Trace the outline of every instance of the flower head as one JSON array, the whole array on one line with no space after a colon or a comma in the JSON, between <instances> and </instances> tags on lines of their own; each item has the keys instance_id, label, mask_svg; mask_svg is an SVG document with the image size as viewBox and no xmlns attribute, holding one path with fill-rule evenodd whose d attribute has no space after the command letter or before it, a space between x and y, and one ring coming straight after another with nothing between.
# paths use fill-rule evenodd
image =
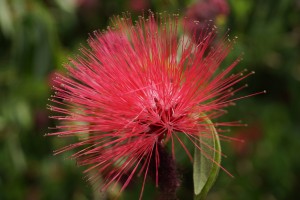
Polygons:
<instances>
[{"instance_id":1,"label":"flower head","mask_svg":"<svg viewBox=\"0 0 300 200\"><path fill-rule=\"evenodd\" d=\"M207 21L214 21L215 24L218 18L221 18L229 15L230 11L229 6L227 0L199 0L188 8L185 14L186 18L185 19L186 27L187 31L191 33L192 35L195 34L197 35L195 36L199 36L203 30L207 28ZM196 21L197 23L194 22Z\"/></svg>"},{"instance_id":2,"label":"flower head","mask_svg":"<svg viewBox=\"0 0 300 200\"><path fill-rule=\"evenodd\" d=\"M88 40L89 48L82 48L79 56L70 60L66 67L68 75L60 75L54 80L60 85L54 87L55 93L50 109L60 114L52 117L62 122L57 131L49 135L79 137L80 141L60 149L57 153L74 149L78 151L71 156L77 160L79 165L87 166L85 173L92 170L96 171L96 179L102 175L102 190L112 186L124 179L121 191L129 184L135 174L143 175L143 188L150 166L154 166L156 172L155 181L159 183L160 158L159 148L169 144L174 159L175 149L180 148L192 159L191 154L182 137L186 137L190 144L194 144L200 133L205 133L207 126L203 118L203 114L211 119L215 119L225 113L224 108L232 104L235 99L231 99L233 94L245 86L234 90L233 86L252 73L241 73L228 75L237 64L239 58L223 70L219 69L220 65L232 48L232 44L225 38L211 48L211 43L216 37L215 31L209 28L201 32L201 43L194 44L192 40L186 37L178 38L178 21L177 16L165 16L161 15L156 18L151 12L148 18L140 17L137 23L133 24L129 16L115 17L113 21L115 26L104 33L97 32ZM235 125L235 123L220 123L217 125Z\"/></svg>"}]
</instances>

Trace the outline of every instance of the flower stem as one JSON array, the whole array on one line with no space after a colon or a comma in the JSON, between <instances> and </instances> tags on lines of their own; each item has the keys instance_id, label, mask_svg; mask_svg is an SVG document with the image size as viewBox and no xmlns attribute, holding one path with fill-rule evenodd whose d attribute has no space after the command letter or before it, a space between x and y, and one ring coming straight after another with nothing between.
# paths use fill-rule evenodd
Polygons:
<instances>
[{"instance_id":1,"label":"flower stem","mask_svg":"<svg viewBox=\"0 0 300 200\"><path fill-rule=\"evenodd\" d=\"M179 173L178 172L175 161L173 158L166 150L161 144L157 144L157 151L159 155L158 178L158 185L160 192L158 199L159 200L177 200L176 193L177 190L180 185ZM155 181L156 177L156 163L155 159L157 155L154 153L151 160L150 167L151 171L150 175Z\"/></svg>"}]
</instances>

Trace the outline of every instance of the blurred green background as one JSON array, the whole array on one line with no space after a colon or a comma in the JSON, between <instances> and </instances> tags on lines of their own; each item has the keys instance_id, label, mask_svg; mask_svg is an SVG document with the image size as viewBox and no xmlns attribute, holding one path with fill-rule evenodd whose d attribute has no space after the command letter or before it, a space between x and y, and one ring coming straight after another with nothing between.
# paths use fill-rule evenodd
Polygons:
<instances>
[{"instance_id":1,"label":"blurred green background","mask_svg":"<svg viewBox=\"0 0 300 200\"><path fill-rule=\"evenodd\" d=\"M239 65L239 69L255 70L256 74L243 81L250 85L238 95L244 95L267 89L267 93L239 101L237 106L229 108L230 113L221 120L242 119L249 127L231 128L231 135L245 140L245 143L223 142L223 150L228 156L222 163L236 178L231 178L222 171L207 199L269 200L282 199L298 199L300 188L300 28L300 0L294 0L213 0L209 2L190 0L42 0L0 0L0 170L0 200L13 199L72 199L76 200L95 199L109 199L113 194L99 194L96 189L83 179L82 170L76 166L74 161L66 160L67 154L52 156L52 151L64 145L66 141L53 137L43 137L55 123L48 118L49 112L46 108L51 92L50 86L55 72L63 71L62 63L68 62L68 57L77 53L81 44L85 44L89 34L95 30L104 29L109 25L109 17L127 11L131 12L133 17L151 8L154 12L166 11L179 13L182 18L186 15L197 20L213 19L223 31L230 27L230 35L239 37L228 62L244 52L244 59ZM179 190L179 199L192 199L193 188L192 183L192 166L187 160L178 164L182 174L183 187ZM121 199L137 199L140 190L139 181L134 181L123 194ZM153 199L153 185L148 183L144 195L145 199ZM200 5L204 2L205 6Z\"/></svg>"}]
</instances>

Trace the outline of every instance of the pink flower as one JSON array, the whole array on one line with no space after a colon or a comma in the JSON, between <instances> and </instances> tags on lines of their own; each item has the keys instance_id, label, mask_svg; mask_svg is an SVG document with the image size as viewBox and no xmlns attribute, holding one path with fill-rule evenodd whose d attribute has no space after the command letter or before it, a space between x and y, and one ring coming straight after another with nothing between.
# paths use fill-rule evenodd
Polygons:
<instances>
[{"instance_id":1,"label":"pink flower","mask_svg":"<svg viewBox=\"0 0 300 200\"><path fill-rule=\"evenodd\" d=\"M229 7L227 0L199 0L198 2L192 5L187 9L186 14L185 23L187 31L188 31L193 35L195 34L197 38L203 30L203 29L207 28L207 21L215 21L218 16L225 16L229 15L230 10ZM195 23L196 20L199 23Z\"/></svg>"},{"instance_id":2,"label":"pink flower","mask_svg":"<svg viewBox=\"0 0 300 200\"><path fill-rule=\"evenodd\" d=\"M234 134L235 137L238 142L235 142L231 143L232 146L235 151L239 156L243 156L248 155L251 151L251 146L257 142L258 141L262 139L263 135L263 128L262 124L258 121L254 122L246 129L240 130Z\"/></svg>"},{"instance_id":3,"label":"pink flower","mask_svg":"<svg viewBox=\"0 0 300 200\"><path fill-rule=\"evenodd\" d=\"M162 16L157 23L155 17L151 12L146 20L142 16L134 26L130 18L126 16L113 18L115 28L103 33L98 32L87 41L91 49L83 48L80 55L70 61L66 67L68 75L59 75L55 80L60 86L55 86L55 94L50 109L60 114L52 117L61 122L56 132L49 134L59 136L81 138L78 142L65 147L55 153L59 153L73 149L78 151L71 156L77 160L79 165L87 166L85 173L95 169L97 175L93 178L103 178L101 187L104 191L109 187L113 187L125 177L121 191L125 189L136 174L143 175L142 195L145 182L150 166L155 166L155 175L156 185L159 181L160 159L159 148L168 145L175 160L175 149L180 148L192 159L188 146L199 139L199 134L206 131L207 126L201 116L205 115L211 119L217 118L225 113L224 108L231 105L234 100L232 96L235 92L243 88L233 89L232 87L252 73L245 73L229 74L239 61L238 59L225 69L219 70L220 65L232 48L232 44L226 38L210 49L209 47L216 36L214 32L202 32L200 45L195 45L190 38L178 39L178 17ZM231 122L215 124L221 126L237 125ZM186 137L188 142L184 142L183 137Z\"/></svg>"},{"instance_id":4,"label":"pink flower","mask_svg":"<svg viewBox=\"0 0 300 200\"><path fill-rule=\"evenodd\" d=\"M148 8L149 8L150 1L148 0L130 0L129 3L130 9L134 11L142 11L147 9Z\"/></svg>"},{"instance_id":5,"label":"pink flower","mask_svg":"<svg viewBox=\"0 0 300 200\"><path fill-rule=\"evenodd\" d=\"M99 0L76 0L75 2L78 7L89 8L95 8L93 7L98 6L99 2L100 4Z\"/></svg>"}]
</instances>

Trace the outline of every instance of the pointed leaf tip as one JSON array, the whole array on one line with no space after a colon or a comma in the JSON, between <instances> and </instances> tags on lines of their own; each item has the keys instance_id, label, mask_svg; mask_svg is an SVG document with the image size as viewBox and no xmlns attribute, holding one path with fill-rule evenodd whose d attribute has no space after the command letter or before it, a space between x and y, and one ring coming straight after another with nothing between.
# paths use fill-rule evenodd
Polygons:
<instances>
[{"instance_id":1,"label":"pointed leaf tip","mask_svg":"<svg viewBox=\"0 0 300 200\"><path fill-rule=\"evenodd\" d=\"M220 140L217 132L211 121L208 117L202 115L203 119L208 126L210 131L207 133L212 135L208 137L204 136L200 133L199 136L199 141L197 140L196 142L198 146L195 147L194 158L193 170L194 190L194 200L202 200L206 199L207 194L213 185L217 177L220 168L221 158L221 151Z\"/></svg>"}]
</instances>

